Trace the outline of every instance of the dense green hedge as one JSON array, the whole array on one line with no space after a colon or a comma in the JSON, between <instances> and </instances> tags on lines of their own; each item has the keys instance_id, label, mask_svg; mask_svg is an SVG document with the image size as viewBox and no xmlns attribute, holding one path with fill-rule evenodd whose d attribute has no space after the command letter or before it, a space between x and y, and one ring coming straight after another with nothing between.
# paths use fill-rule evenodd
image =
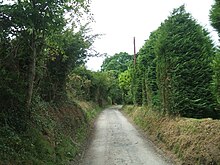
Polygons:
<instances>
[{"instance_id":1,"label":"dense green hedge","mask_svg":"<svg viewBox=\"0 0 220 165\"><path fill-rule=\"evenodd\" d=\"M214 77L217 84L217 76L216 72L218 67L217 62L213 63L215 74L211 65L215 55L215 49L207 31L193 19L191 15L185 11L185 7L181 6L173 11L173 12L161 25L155 32L153 32L138 53L137 63L132 71L132 92L135 105L136 104L141 104L155 107L164 113L172 115L179 115L189 117L194 117L198 118L209 117L218 118L220 113L216 106L217 104L215 97L212 92L212 77ZM217 56L214 60L217 61Z\"/></svg>"}]
</instances>

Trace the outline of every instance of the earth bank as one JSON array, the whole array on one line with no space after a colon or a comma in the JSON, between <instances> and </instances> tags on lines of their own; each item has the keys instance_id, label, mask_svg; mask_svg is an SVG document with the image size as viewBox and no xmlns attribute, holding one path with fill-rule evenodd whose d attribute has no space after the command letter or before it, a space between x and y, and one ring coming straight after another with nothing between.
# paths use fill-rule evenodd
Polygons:
<instances>
[{"instance_id":1,"label":"earth bank","mask_svg":"<svg viewBox=\"0 0 220 165\"><path fill-rule=\"evenodd\" d=\"M0 140L0 164L5 165L17 165L46 164L51 165L55 164L64 165L68 164L71 162L77 162L83 150L83 148L87 141L88 136L91 130L91 124L97 115L102 109L96 104L92 102L77 101L73 102L69 102L63 103L59 106L60 105L43 104L38 106L32 113L32 118L28 126L27 131L19 133L12 129L8 127L1 127L0 132L1 135Z\"/></svg>"}]
</instances>

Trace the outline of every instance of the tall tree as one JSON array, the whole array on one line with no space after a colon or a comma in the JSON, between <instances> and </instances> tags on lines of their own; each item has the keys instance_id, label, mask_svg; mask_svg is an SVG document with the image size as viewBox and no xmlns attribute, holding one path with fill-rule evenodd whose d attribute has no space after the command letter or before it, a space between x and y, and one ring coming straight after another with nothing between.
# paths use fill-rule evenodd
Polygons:
<instances>
[{"instance_id":1,"label":"tall tree","mask_svg":"<svg viewBox=\"0 0 220 165\"><path fill-rule=\"evenodd\" d=\"M220 35L220 20L219 22L220 18L220 2L219 0L215 0L215 2L210 11L210 17L211 25L217 30L219 37Z\"/></svg>"},{"instance_id":2,"label":"tall tree","mask_svg":"<svg viewBox=\"0 0 220 165\"><path fill-rule=\"evenodd\" d=\"M73 29L68 29L60 33L54 34L47 38L48 47L46 50L47 54L46 65L46 72L43 77L40 81L40 93L43 98L47 101L58 101L62 99L62 97L66 97L66 81L69 74L77 67L84 64L87 56L89 56L88 50L89 50L93 42L97 35L88 35L86 26L84 26L77 32L73 32Z\"/></svg>"},{"instance_id":3,"label":"tall tree","mask_svg":"<svg viewBox=\"0 0 220 165\"><path fill-rule=\"evenodd\" d=\"M213 75L212 89L214 96L218 103L218 106L220 106L220 52L219 47L215 54L215 56L213 60L212 67L214 72ZM211 25L217 30L218 34L219 37L220 35L220 2L219 0L215 0L215 2L210 11L210 17Z\"/></svg>"},{"instance_id":4,"label":"tall tree","mask_svg":"<svg viewBox=\"0 0 220 165\"><path fill-rule=\"evenodd\" d=\"M53 0L49 1L43 0L27 0L21 1L19 0L7 3L1 3L0 8L1 13L0 20L0 25L1 29L0 34L2 47L0 51L4 52L4 56L1 56L1 60L0 69L1 69L0 76L5 77L1 82L0 90L4 90L4 95L8 96L8 101L9 105L5 105L1 110L3 114L10 113L8 109L13 109L18 108L17 113L26 110L26 114L30 115L31 104L37 79L36 74L43 66L39 64L46 58L45 50L46 44L46 38L52 34L62 31L66 23L64 16L65 13L70 11L75 14L74 17L75 19L82 8L87 9L88 1L65 1ZM5 99L2 99L2 105ZM7 47L7 51L3 50ZM38 64L40 68L36 68ZM15 88L19 86L19 90ZM9 64L11 61L11 67ZM26 115L20 115L21 117Z\"/></svg>"},{"instance_id":5,"label":"tall tree","mask_svg":"<svg viewBox=\"0 0 220 165\"><path fill-rule=\"evenodd\" d=\"M160 92L161 103L164 111L170 114L179 114L183 116L200 118L203 117L216 117L214 102L210 89L212 70L210 64L214 54L213 45L207 31L202 28L191 16L190 14L186 12L183 5L179 8L174 10L172 14L164 23L161 28L161 30L156 47L157 63L157 71L158 85Z\"/></svg>"},{"instance_id":6,"label":"tall tree","mask_svg":"<svg viewBox=\"0 0 220 165\"><path fill-rule=\"evenodd\" d=\"M141 70L142 74L140 81L142 82L142 100L143 104L150 106L156 105L158 101L157 99L158 95L158 89L156 81L156 62L155 45L158 37L158 33L159 29L156 31L151 33L150 37L149 38L145 43L138 53L137 63L137 67Z\"/></svg>"},{"instance_id":7,"label":"tall tree","mask_svg":"<svg viewBox=\"0 0 220 165\"><path fill-rule=\"evenodd\" d=\"M115 71L115 72L118 78L119 73L123 72L128 69L128 68L132 61L133 58L134 57L125 52L119 52L121 53L117 53L114 55L106 58L103 63L101 67L101 70L104 71L111 71L109 70Z\"/></svg>"},{"instance_id":8,"label":"tall tree","mask_svg":"<svg viewBox=\"0 0 220 165\"><path fill-rule=\"evenodd\" d=\"M132 64L133 56L132 56L125 52L119 52L121 53L116 53L114 56L108 57L105 59L101 67L102 72L108 72L112 77L112 85L109 92L111 96L110 96L112 100L113 103L122 103L123 98L122 100L123 93L119 86L119 79L118 79L120 74L128 69L131 64Z\"/></svg>"},{"instance_id":9,"label":"tall tree","mask_svg":"<svg viewBox=\"0 0 220 165\"><path fill-rule=\"evenodd\" d=\"M16 37L20 36L28 41L27 43L31 53L28 53L28 71L26 103L28 109L30 105L33 93L33 89L36 69L36 61L38 57L42 54L45 38L49 35L57 31L61 31L65 24L64 13L70 11L77 11L81 7L85 7L85 1L70 1L72 2L67 1L63 1L55 0L51 1L39 0L27 0L23 1L18 1L11 5L5 5L1 6L3 15L1 22L5 28L5 32L8 32L8 35L13 35Z\"/></svg>"}]
</instances>

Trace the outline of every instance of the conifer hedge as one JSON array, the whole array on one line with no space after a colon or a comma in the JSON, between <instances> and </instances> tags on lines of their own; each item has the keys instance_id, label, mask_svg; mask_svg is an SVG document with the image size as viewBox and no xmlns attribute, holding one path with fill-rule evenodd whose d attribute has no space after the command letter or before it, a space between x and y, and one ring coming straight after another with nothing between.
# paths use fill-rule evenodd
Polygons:
<instances>
[{"instance_id":1,"label":"conifer hedge","mask_svg":"<svg viewBox=\"0 0 220 165\"><path fill-rule=\"evenodd\" d=\"M156 47L157 60L158 84L161 94L162 108L170 114L179 114L183 116L200 118L203 117L214 117L214 102L210 87L212 76L212 69L210 64L214 54L213 44L206 31L192 18L190 14L185 12L184 5L179 8L174 10L172 14L164 23L161 28L161 34L158 39Z\"/></svg>"},{"instance_id":2,"label":"conifer hedge","mask_svg":"<svg viewBox=\"0 0 220 165\"><path fill-rule=\"evenodd\" d=\"M216 108L216 103L211 88L213 69L211 65L215 54L214 46L208 32L200 25L197 22L190 14L186 12L184 6L181 6L173 11L173 12L149 38L140 50L138 54L137 65L135 69L136 73L135 72L134 89L133 93L136 102L140 100L140 94L143 103L147 103L148 106L157 106L164 113L172 115L179 115L187 117L193 117L197 118L210 117L217 118L219 117L219 113Z\"/></svg>"}]
</instances>

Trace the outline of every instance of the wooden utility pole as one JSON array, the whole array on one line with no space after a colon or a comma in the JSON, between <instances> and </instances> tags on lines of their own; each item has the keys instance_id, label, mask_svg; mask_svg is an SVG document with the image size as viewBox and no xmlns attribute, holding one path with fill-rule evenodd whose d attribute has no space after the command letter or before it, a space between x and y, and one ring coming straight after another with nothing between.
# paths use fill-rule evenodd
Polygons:
<instances>
[{"instance_id":1,"label":"wooden utility pole","mask_svg":"<svg viewBox=\"0 0 220 165\"><path fill-rule=\"evenodd\" d=\"M135 37L133 38L134 50L134 65L136 65L136 48Z\"/></svg>"}]
</instances>

